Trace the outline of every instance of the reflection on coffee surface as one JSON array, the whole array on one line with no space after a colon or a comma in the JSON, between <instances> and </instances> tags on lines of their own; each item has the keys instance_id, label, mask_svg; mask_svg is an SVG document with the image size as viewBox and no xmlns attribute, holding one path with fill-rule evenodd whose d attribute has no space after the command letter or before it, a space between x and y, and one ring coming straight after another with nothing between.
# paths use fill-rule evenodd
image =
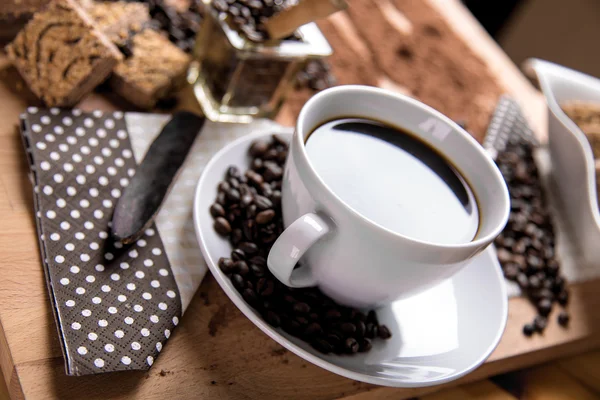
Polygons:
<instances>
[{"instance_id":1,"label":"reflection on coffee surface","mask_svg":"<svg viewBox=\"0 0 600 400\"><path fill-rule=\"evenodd\" d=\"M412 134L372 120L356 118L344 118L328 122L315 129L306 140L306 149L310 162L325 184L352 209L373 222L390 230L414 239L443 244L454 244L470 242L475 236L479 226L479 214L475 198L468 184L449 162L435 150Z\"/></svg>"}]
</instances>

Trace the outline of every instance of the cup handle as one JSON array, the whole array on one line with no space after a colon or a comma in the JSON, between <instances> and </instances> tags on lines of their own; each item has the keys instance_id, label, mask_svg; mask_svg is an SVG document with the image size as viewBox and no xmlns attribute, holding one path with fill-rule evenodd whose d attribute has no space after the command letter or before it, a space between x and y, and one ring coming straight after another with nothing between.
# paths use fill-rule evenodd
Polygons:
<instances>
[{"instance_id":1,"label":"cup handle","mask_svg":"<svg viewBox=\"0 0 600 400\"><path fill-rule=\"evenodd\" d=\"M287 286L296 288L316 286L317 283L308 266L304 266L294 269L298 261L311 246L330 231L329 225L323 218L314 213L307 213L292 223L279 237L273 245L269 253L267 261L268 267L275 277Z\"/></svg>"}]
</instances>

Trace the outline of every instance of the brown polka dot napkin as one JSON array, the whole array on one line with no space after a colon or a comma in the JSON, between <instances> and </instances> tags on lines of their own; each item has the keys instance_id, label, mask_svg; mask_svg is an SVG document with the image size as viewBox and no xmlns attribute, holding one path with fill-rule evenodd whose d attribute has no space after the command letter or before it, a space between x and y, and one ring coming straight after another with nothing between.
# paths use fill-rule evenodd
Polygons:
<instances>
[{"instance_id":1,"label":"brown polka dot napkin","mask_svg":"<svg viewBox=\"0 0 600 400\"><path fill-rule=\"evenodd\" d=\"M135 171L136 163L123 113L84 113L79 110L62 111L58 109L42 110L30 108L22 117L22 135L30 162L40 247L50 295L65 356L67 373L71 375L82 375L113 371L149 369L181 317L182 306L178 289L160 235L154 225L135 244L125 247L110 239L110 222L115 204Z\"/></svg>"}]
</instances>

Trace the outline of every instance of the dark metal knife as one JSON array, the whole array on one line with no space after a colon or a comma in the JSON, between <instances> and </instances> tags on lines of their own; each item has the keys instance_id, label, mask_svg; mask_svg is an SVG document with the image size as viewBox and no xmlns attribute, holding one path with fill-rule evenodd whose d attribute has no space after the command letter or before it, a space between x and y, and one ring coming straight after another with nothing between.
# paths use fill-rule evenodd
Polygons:
<instances>
[{"instance_id":1,"label":"dark metal knife","mask_svg":"<svg viewBox=\"0 0 600 400\"><path fill-rule=\"evenodd\" d=\"M134 242L154 220L178 173L185 160L188 153L205 122L205 118L189 112L182 111L174 114L171 120L166 124L161 132L151 145L133 177L117 203L112 220L112 234L114 238L126 244Z\"/></svg>"}]
</instances>

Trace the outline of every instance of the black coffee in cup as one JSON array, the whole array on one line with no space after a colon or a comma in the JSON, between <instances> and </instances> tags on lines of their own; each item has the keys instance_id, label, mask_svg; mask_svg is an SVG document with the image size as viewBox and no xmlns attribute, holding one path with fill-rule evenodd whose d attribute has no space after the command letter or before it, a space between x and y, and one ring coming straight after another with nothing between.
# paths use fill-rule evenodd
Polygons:
<instances>
[{"instance_id":1,"label":"black coffee in cup","mask_svg":"<svg viewBox=\"0 0 600 400\"><path fill-rule=\"evenodd\" d=\"M439 152L413 134L377 121L359 118L341 118L322 124L309 135L306 144L306 151L311 164L325 184L345 203L355 211L376 224L396 233L418 240L441 244L457 244L469 242L475 238L480 224L478 206L474 195L468 183L450 162Z\"/></svg>"}]
</instances>

